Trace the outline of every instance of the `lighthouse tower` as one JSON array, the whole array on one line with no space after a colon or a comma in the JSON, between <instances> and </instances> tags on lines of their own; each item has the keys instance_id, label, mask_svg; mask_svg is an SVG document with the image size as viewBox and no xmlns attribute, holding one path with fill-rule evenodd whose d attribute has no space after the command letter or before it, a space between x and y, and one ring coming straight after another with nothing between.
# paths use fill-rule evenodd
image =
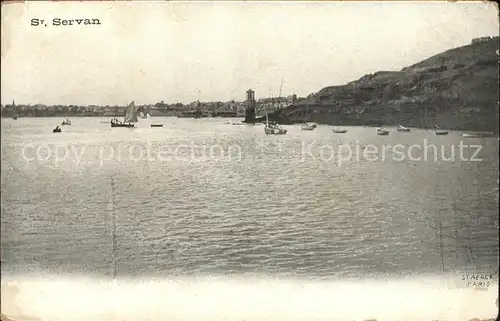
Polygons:
<instances>
[{"instance_id":1,"label":"lighthouse tower","mask_svg":"<svg viewBox=\"0 0 500 321\"><path fill-rule=\"evenodd\" d=\"M255 97L255 92L251 89L250 89L246 91L246 98L245 105L246 109L245 120L246 123L254 123L255 121L255 108L256 104Z\"/></svg>"}]
</instances>

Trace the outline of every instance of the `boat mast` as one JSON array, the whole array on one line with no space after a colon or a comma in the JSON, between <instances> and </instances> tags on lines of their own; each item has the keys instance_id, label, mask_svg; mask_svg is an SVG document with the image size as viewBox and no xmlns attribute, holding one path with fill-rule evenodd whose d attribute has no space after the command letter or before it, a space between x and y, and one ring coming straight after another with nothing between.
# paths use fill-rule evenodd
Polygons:
<instances>
[{"instance_id":1,"label":"boat mast","mask_svg":"<svg viewBox=\"0 0 500 321\"><path fill-rule=\"evenodd\" d=\"M125 116L127 116L128 106L126 106L124 115L124 119L123 123L125 124L126 120L127 117ZM130 122L129 123L130 125Z\"/></svg>"},{"instance_id":2,"label":"boat mast","mask_svg":"<svg viewBox=\"0 0 500 321\"><path fill-rule=\"evenodd\" d=\"M271 88L270 94L271 98L270 96L271 100L271 111L274 112L274 107L275 109L274 103L274 99L272 90Z\"/></svg>"},{"instance_id":3,"label":"boat mast","mask_svg":"<svg viewBox=\"0 0 500 321\"><path fill-rule=\"evenodd\" d=\"M279 103L281 99L283 86L284 81L282 77L282 79L281 82L279 95L278 102Z\"/></svg>"}]
</instances>

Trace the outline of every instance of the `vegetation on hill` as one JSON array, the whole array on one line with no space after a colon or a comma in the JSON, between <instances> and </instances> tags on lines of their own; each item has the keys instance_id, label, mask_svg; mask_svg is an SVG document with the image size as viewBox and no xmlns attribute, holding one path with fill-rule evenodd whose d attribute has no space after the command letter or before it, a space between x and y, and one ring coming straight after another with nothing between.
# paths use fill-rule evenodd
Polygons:
<instances>
[{"instance_id":1,"label":"vegetation on hill","mask_svg":"<svg viewBox=\"0 0 500 321\"><path fill-rule=\"evenodd\" d=\"M465 46L449 50L398 71L383 71L367 75L346 85L326 87L294 105L275 113L270 117L283 123L291 123L305 121L305 116L309 115L307 120L319 123L357 125L393 125L400 124L417 127L431 127L435 124L451 129L486 130L498 132L499 93L498 52L499 47L498 36Z\"/></svg>"}]
</instances>

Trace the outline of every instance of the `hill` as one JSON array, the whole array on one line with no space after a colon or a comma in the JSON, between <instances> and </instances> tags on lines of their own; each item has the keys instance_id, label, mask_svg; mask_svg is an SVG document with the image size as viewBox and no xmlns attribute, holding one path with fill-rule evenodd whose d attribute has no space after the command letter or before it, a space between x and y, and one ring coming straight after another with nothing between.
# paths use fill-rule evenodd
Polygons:
<instances>
[{"instance_id":1,"label":"hill","mask_svg":"<svg viewBox=\"0 0 500 321\"><path fill-rule=\"evenodd\" d=\"M409 126L427 128L436 124L449 129L498 131L499 93L499 83L498 54L499 44L498 37L476 39L469 45L449 50L398 71L383 71L367 75L346 85L326 87L291 106L274 113L269 117L282 123L293 123L306 121L306 109L309 109L307 120L325 124L364 125L389 125L402 124Z\"/></svg>"}]
</instances>

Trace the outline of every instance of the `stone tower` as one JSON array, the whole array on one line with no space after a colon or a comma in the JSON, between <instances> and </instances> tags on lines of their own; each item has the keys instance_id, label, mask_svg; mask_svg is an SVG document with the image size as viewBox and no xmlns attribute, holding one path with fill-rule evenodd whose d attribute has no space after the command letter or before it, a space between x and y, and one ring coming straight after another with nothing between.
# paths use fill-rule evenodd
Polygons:
<instances>
[{"instance_id":1,"label":"stone tower","mask_svg":"<svg viewBox=\"0 0 500 321\"><path fill-rule=\"evenodd\" d=\"M245 118L245 122L248 123L254 123L255 121L255 108L256 104L255 97L255 92L251 89L250 89L245 93L247 94L245 104L246 109Z\"/></svg>"}]
</instances>

